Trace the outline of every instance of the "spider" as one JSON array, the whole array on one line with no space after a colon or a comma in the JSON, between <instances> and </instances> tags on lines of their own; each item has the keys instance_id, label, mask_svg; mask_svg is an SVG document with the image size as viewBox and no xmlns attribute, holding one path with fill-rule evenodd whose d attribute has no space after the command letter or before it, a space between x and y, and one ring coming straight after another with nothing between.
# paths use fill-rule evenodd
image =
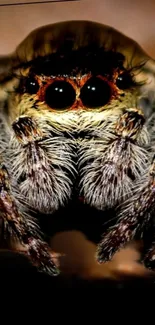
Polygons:
<instances>
[{"instance_id":1,"label":"spider","mask_svg":"<svg viewBox=\"0 0 155 325\"><path fill-rule=\"evenodd\" d=\"M142 49L139 45L118 31L108 26L90 21L64 21L38 28L31 32L19 45L13 53L0 59L0 99L1 103L0 124L0 151L1 155L0 170L0 215L3 225L2 230L7 240L16 240L24 246L30 259L39 271L58 276L59 272L37 220L37 214L51 215L62 207L67 207L69 203L75 200L98 211L105 212L111 211L115 213L114 223L112 227L108 226L98 245L96 257L99 263L110 260L115 252L139 234L142 238L145 230L152 220L155 203L155 165L154 148L155 144L154 107L154 62ZM151 268L155 253L154 238L144 254L144 262Z\"/></svg>"}]
</instances>

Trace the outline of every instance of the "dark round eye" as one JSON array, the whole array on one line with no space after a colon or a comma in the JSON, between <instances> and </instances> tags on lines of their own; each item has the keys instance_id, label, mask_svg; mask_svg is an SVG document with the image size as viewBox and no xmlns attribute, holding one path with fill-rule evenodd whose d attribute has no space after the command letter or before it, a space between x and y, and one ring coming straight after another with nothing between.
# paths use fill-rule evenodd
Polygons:
<instances>
[{"instance_id":1,"label":"dark round eye","mask_svg":"<svg viewBox=\"0 0 155 325\"><path fill-rule=\"evenodd\" d=\"M50 84L46 90L45 97L46 104L47 103L51 108L56 109L65 109L72 106L75 100L76 96L75 91L71 84L69 82L58 80L59 81L54 81L51 85Z\"/></svg>"},{"instance_id":2,"label":"dark round eye","mask_svg":"<svg viewBox=\"0 0 155 325\"><path fill-rule=\"evenodd\" d=\"M81 91L80 97L84 106L92 108L96 107L100 107L106 105L109 101L111 97L111 88L109 84L105 81L101 79L96 77L93 77L89 79L82 88Z\"/></svg>"},{"instance_id":3,"label":"dark round eye","mask_svg":"<svg viewBox=\"0 0 155 325\"><path fill-rule=\"evenodd\" d=\"M36 82L35 78L28 77L25 82L25 91L30 94L35 94L37 93L39 89L39 85L37 81Z\"/></svg>"},{"instance_id":4,"label":"dark round eye","mask_svg":"<svg viewBox=\"0 0 155 325\"><path fill-rule=\"evenodd\" d=\"M116 81L116 83L117 87L123 90L123 89L127 89L131 87L133 84L132 75L131 77L130 73L127 72L123 72L123 73L119 75Z\"/></svg>"}]
</instances>

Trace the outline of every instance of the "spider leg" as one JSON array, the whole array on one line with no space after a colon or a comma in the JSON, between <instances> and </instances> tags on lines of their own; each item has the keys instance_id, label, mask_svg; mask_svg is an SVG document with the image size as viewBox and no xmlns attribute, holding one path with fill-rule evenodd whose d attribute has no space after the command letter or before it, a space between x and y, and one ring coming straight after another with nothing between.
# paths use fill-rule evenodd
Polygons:
<instances>
[{"instance_id":1,"label":"spider leg","mask_svg":"<svg viewBox=\"0 0 155 325\"><path fill-rule=\"evenodd\" d=\"M142 112L135 108L124 108L118 115L117 113L114 120L113 116L107 123L107 120L103 121L97 130L96 138L89 141L85 140L84 145L82 141L84 149L81 155L84 162L84 166L81 173L82 175L82 180L80 184L82 190L82 194L87 204L91 205L100 210L105 210L117 207L124 199L128 195L130 195L134 181L144 173L146 164L148 159L148 154L146 149L148 145L149 139L148 131L145 125L145 118ZM88 147L84 147L85 143L88 143ZM86 155L89 157L88 162Z\"/></svg>"},{"instance_id":2,"label":"spider leg","mask_svg":"<svg viewBox=\"0 0 155 325\"><path fill-rule=\"evenodd\" d=\"M155 271L155 227L154 220L155 222L154 215L154 210L152 213L152 220L150 220L146 228L145 227L144 237L144 241L142 253L141 260L145 266L146 267L151 270Z\"/></svg>"},{"instance_id":3,"label":"spider leg","mask_svg":"<svg viewBox=\"0 0 155 325\"><path fill-rule=\"evenodd\" d=\"M73 155L72 140L66 138L53 122L50 123L42 117L37 118L32 116L27 116L21 115L12 123L13 134L9 146L9 150L10 168L12 172L12 175L18 184L20 192L26 199L32 209L40 213L46 214L50 214L59 209L60 206L64 206L68 201L72 194L73 180L75 179L76 171L73 160Z\"/></svg>"},{"instance_id":4,"label":"spider leg","mask_svg":"<svg viewBox=\"0 0 155 325\"><path fill-rule=\"evenodd\" d=\"M144 263L147 268L152 270L155 271L155 241L154 241L149 249L147 249L147 253L146 251L143 258L143 261Z\"/></svg>"},{"instance_id":5,"label":"spider leg","mask_svg":"<svg viewBox=\"0 0 155 325\"><path fill-rule=\"evenodd\" d=\"M117 223L112 227L104 234L102 239L98 246L97 253L97 259L101 264L101 262L110 260L114 254L116 252L128 242L134 239L137 234L140 234L140 237L143 237L144 226L145 228L153 215L153 211L155 207L155 158L154 156L151 167L150 169L149 167L142 177L135 182L132 195L120 206L119 210ZM149 255L151 257L153 251L151 249Z\"/></svg>"},{"instance_id":6,"label":"spider leg","mask_svg":"<svg viewBox=\"0 0 155 325\"><path fill-rule=\"evenodd\" d=\"M29 257L33 264L37 267L40 272L45 272L51 275L57 275L58 271L51 257L47 244L43 241L39 232L37 226L28 216L21 213L17 207L16 201L13 196L11 189L10 182L10 178L7 170L5 166L1 162L0 169L0 216L3 220L6 231L10 236L17 239L22 245L26 246L26 253Z\"/></svg>"}]
</instances>

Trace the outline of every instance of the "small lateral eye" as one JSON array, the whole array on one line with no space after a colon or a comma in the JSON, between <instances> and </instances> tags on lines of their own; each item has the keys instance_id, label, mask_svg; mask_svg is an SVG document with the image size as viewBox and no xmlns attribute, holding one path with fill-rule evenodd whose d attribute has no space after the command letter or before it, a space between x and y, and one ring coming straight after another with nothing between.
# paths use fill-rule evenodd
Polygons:
<instances>
[{"instance_id":1,"label":"small lateral eye","mask_svg":"<svg viewBox=\"0 0 155 325\"><path fill-rule=\"evenodd\" d=\"M116 81L116 84L118 88L123 90L125 89L129 89L132 85L133 87L133 82L132 77L129 72L125 72L121 73L118 77Z\"/></svg>"},{"instance_id":2,"label":"small lateral eye","mask_svg":"<svg viewBox=\"0 0 155 325\"><path fill-rule=\"evenodd\" d=\"M73 105L76 98L76 94L74 89L70 83L66 81L61 80L57 80L47 87L45 94L45 101L51 108L59 110L68 108L72 106Z\"/></svg>"},{"instance_id":3,"label":"small lateral eye","mask_svg":"<svg viewBox=\"0 0 155 325\"><path fill-rule=\"evenodd\" d=\"M101 107L107 104L109 101L111 97L112 93L111 87L108 83L108 82L98 77L91 77L84 85L81 90L80 97L84 106L86 107L93 108Z\"/></svg>"},{"instance_id":4,"label":"small lateral eye","mask_svg":"<svg viewBox=\"0 0 155 325\"><path fill-rule=\"evenodd\" d=\"M36 79L32 77L27 77L29 78L26 78L24 86L25 86L25 91L30 94L35 94L37 93L39 89L39 85Z\"/></svg>"}]
</instances>

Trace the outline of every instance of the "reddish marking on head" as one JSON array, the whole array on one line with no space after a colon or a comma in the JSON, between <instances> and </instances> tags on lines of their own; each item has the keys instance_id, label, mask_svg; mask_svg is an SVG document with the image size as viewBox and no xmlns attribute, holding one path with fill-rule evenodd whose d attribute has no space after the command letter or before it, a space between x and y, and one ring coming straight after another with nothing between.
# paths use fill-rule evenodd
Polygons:
<instances>
[{"instance_id":1,"label":"reddish marking on head","mask_svg":"<svg viewBox=\"0 0 155 325\"><path fill-rule=\"evenodd\" d=\"M80 98L77 98L74 103L70 108L70 110L76 110L81 109L85 109L85 108Z\"/></svg>"},{"instance_id":2,"label":"reddish marking on head","mask_svg":"<svg viewBox=\"0 0 155 325\"><path fill-rule=\"evenodd\" d=\"M65 81L71 84L74 89L76 94L76 98L74 104L69 108L66 110L72 110L83 109L87 109L83 104L79 96L80 96L80 90L85 84L92 76L91 73L90 73L83 76L76 77L78 78L60 76L56 77L45 77L44 80L40 80L42 79L38 77L37 76L38 82L40 86L39 90L37 94L38 98L39 101L44 102L45 98L45 94L46 90L50 85L56 81ZM109 84L111 91L111 99L112 99L116 98L119 92L117 87L113 81L108 80L108 78L101 75L97 75L97 77L105 81ZM49 109L52 110L51 106Z\"/></svg>"},{"instance_id":3,"label":"reddish marking on head","mask_svg":"<svg viewBox=\"0 0 155 325\"><path fill-rule=\"evenodd\" d=\"M116 98L118 94L118 89L114 82L109 80L105 77L101 75L97 75L97 77L107 82L107 83L110 87L111 91L111 99Z\"/></svg>"}]
</instances>

